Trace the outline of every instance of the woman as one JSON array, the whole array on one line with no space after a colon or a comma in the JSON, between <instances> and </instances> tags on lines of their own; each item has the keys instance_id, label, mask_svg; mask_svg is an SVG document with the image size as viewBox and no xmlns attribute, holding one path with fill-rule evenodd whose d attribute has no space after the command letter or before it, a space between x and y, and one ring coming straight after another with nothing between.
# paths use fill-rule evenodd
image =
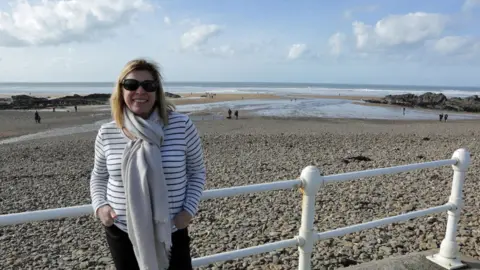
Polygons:
<instances>
[{"instance_id":1,"label":"woman","mask_svg":"<svg viewBox=\"0 0 480 270\"><path fill-rule=\"evenodd\" d=\"M143 59L129 61L120 74L110 101L114 121L100 126L95 143L95 160L90 183L92 203L95 213L105 228L107 242L117 269L192 269L190 250L190 241L187 226L198 211L198 207L204 187L206 175L201 142L195 126L186 115L174 112L174 106L166 100L161 81L161 76L156 65Z\"/></svg>"}]
</instances>

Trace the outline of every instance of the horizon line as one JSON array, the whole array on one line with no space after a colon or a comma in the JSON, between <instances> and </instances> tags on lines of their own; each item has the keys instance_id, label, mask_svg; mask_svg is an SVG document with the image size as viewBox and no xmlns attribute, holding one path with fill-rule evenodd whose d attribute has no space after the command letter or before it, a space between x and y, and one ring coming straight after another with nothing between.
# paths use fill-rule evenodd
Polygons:
<instances>
[{"instance_id":1,"label":"horizon line","mask_svg":"<svg viewBox=\"0 0 480 270\"><path fill-rule=\"evenodd\" d=\"M234 83L243 84L253 83L258 84L267 84L304 85L337 85L360 86L383 86L406 87L434 87L469 88L480 88L480 85L467 85L463 86L459 85L438 85L416 84L386 84L364 83L347 83L325 82L293 82L271 81L163 81L167 84L172 83L178 84L185 83L229 83L236 84ZM115 84L115 81L52 81L0 81L0 84L63 84L75 84L96 83Z\"/></svg>"}]
</instances>

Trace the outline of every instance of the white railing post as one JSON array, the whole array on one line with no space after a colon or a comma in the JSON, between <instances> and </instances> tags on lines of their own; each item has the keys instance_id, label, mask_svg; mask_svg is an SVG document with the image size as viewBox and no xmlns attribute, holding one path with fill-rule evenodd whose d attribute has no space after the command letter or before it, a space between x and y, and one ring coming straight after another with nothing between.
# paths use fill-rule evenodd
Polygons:
<instances>
[{"instance_id":1,"label":"white railing post","mask_svg":"<svg viewBox=\"0 0 480 270\"><path fill-rule=\"evenodd\" d=\"M311 270L311 257L315 240L313 226L314 223L316 195L321 186L324 183L323 178L318 168L314 166L309 166L303 169L300 177L302 182L303 193L302 204L302 209L301 226L299 232L299 237L300 241L298 249L299 253L299 270Z\"/></svg>"},{"instance_id":2,"label":"white railing post","mask_svg":"<svg viewBox=\"0 0 480 270\"><path fill-rule=\"evenodd\" d=\"M448 203L455 206L452 210L448 211L448 217L445 237L440 246L439 253L426 257L431 261L441 266L446 269L456 269L464 267L466 265L458 258L459 250L458 245L456 240L457 228L460 217L460 213L463 206L463 201L462 194L466 171L470 163L470 153L465 149L458 149L453 154L452 159L456 159L457 163L452 166L454 171L451 193Z\"/></svg>"}]
</instances>

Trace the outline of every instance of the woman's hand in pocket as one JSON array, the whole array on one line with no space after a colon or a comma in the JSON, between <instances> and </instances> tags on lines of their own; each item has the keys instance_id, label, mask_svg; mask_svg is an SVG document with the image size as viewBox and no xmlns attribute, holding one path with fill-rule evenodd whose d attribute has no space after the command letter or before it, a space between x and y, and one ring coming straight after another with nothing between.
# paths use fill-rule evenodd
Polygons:
<instances>
[{"instance_id":1,"label":"woman's hand in pocket","mask_svg":"<svg viewBox=\"0 0 480 270\"><path fill-rule=\"evenodd\" d=\"M180 212L175 216L174 221L175 227L178 229L183 229L187 227L192 219L192 216L186 211L184 210Z\"/></svg>"},{"instance_id":2,"label":"woman's hand in pocket","mask_svg":"<svg viewBox=\"0 0 480 270\"><path fill-rule=\"evenodd\" d=\"M113 209L108 204L97 209L97 215L101 221L104 226L109 227L113 225L114 221L117 217L117 216Z\"/></svg>"}]
</instances>

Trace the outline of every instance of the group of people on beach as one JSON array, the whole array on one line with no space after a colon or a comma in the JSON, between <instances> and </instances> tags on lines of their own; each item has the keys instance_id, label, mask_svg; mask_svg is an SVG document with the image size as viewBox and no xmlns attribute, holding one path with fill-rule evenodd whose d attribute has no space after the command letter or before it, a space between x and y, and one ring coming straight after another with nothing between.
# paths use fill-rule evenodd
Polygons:
<instances>
[{"instance_id":1,"label":"group of people on beach","mask_svg":"<svg viewBox=\"0 0 480 270\"><path fill-rule=\"evenodd\" d=\"M216 95L216 93L212 93L206 92L205 95L205 97L213 99Z\"/></svg>"},{"instance_id":2,"label":"group of people on beach","mask_svg":"<svg viewBox=\"0 0 480 270\"><path fill-rule=\"evenodd\" d=\"M34 119L36 123L41 123L41 118L37 110L36 110L34 114ZM75 112L79 111L78 110L77 105L75 105L74 108ZM52 109L52 112L55 112L56 108L54 106Z\"/></svg>"},{"instance_id":3,"label":"group of people on beach","mask_svg":"<svg viewBox=\"0 0 480 270\"><path fill-rule=\"evenodd\" d=\"M229 107L228 111L228 115L227 119L232 119L232 111ZM234 115L238 121L238 117L239 115L238 110L235 110Z\"/></svg>"},{"instance_id":4,"label":"group of people on beach","mask_svg":"<svg viewBox=\"0 0 480 270\"><path fill-rule=\"evenodd\" d=\"M444 114L442 113L440 114L439 115L439 121L441 122L443 120L446 122L448 118L448 114ZM403 115L405 115L406 108L404 106L403 109Z\"/></svg>"},{"instance_id":5,"label":"group of people on beach","mask_svg":"<svg viewBox=\"0 0 480 270\"><path fill-rule=\"evenodd\" d=\"M439 113L439 121L442 121L443 118L445 122L446 122L448 118L448 114L445 114L445 116L442 112L440 115Z\"/></svg>"}]
</instances>

